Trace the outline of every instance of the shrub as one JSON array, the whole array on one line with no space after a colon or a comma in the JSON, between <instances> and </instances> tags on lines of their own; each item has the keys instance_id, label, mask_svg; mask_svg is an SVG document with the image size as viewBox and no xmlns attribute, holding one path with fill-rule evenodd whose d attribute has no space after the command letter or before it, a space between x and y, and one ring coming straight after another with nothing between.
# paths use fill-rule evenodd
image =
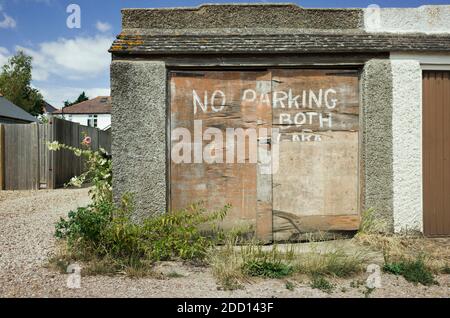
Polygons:
<instances>
[{"instance_id":1,"label":"shrub","mask_svg":"<svg viewBox=\"0 0 450 318\"><path fill-rule=\"evenodd\" d=\"M121 206L116 206L112 201L112 182L111 160L105 150L94 151L90 150L90 138L85 136L81 148L70 147L56 142L49 144L49 149L56 151L63 149L71 151L76 155L86 157L87 171L80 176L72 178L69 184L78 187L87 182L93 182L93 187L90 191L92 204L87 207L79 208L75 211L70 212L67 219L61 219L56 225L55 237L66 241L69 252L73 258L91 261L93 265L90 272L103 272L107 270L117 271L121 269L135 276L146 273L150 263L156 261L178 259L197 261L202 261L206 258L208 249L218 242L221 232L218 228L216 222L224 219L230 207L226 206L218 211L208 213L201 203L195 204L182 211L145 219L141 223L133 222L131 218L133 210L132 198L127 195L123 197ZM202 226L209 230L217 236L206 236L198 229Z\"/></svg>"},{"instance_id":2,"label":"shrub","mask_svg":"<svg viewBox=\"0 0 450 318\"><path fill-rule=\"evenodd\" d=\"M408 281L416 284L419 283L423 285L428 286L438 284L429 268L425 266L424 259L420 257L413 261L406 260L408 261L395 262L391 263L386 263L383 268L384 271L395 275L400 275L404 277Z\"/></svg>"},{"instance_id":3,"label":"shrub","mask_svg":"<svg viewBox=\"0 0 450 318\"><path fill-rule=\"evenodd\" d=\"M104 202L96 206L91 205L87 207L82 207L74 211L69 212L67 220L62 217L56 225L56 231L55 236L59 239L66 239L73 244L77 240L81 239L93 244L97 244L100 242L102 233L111 219L111 212L113 209L112 203Z\"/></svg>"}]
</instances>

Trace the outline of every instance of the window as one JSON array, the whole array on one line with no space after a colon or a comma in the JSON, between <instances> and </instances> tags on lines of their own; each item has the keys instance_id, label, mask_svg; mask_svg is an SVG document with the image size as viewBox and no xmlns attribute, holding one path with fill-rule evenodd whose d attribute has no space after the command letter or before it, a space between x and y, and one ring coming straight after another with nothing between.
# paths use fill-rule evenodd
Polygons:
<instances>
[{"instance_id":1,"label":"window","mask_svg":"<svg viewBox=\"0 0 450 318\"><path fill-rule=\"evenodd\" d=\"M92 127L97 128L98 124L98 116L96 115L89 115L87 123L88 126Z\"/></svg>"}]
</instances>

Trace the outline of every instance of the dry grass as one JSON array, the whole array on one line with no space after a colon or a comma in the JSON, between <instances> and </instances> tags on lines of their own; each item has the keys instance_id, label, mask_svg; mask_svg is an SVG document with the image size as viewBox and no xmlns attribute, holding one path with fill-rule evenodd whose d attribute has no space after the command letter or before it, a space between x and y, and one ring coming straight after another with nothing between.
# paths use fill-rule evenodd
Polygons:
<instances>
[{"instance_id":1,"label":"dry grass","mask_svg":"<svg viewBox=\"0 0 450 318\"><path fill-rule=\"evenodd\" d=\"M422 258L426 266L436 273L442 272L450 263L450 248L449 239L431 239L420 236L406 235L392 235L370 234L360 234L354 239L357 244L383 252L385 262L412 261Z\"/></svg>"},{"instance_id":2,"label":"dry grass","mask_svg":"<svg viewBox=\"0 0 450 318\"><path fill-rule=\"evenodd\" d=\"M81 272L82 276L90 276L101 275L108 276L123 275L132 278L141 278L145 277L162 278L161 275L156 274L152 269L154 265L150 262L145 262L141 261L135 264L131 264L128 266L124 266L112 257L105 257L99 258L95 253L91 253L87 250L84 250L83 253L76 253L68 249L67 244L63 242L59 242L56 247L56 252L50 257L46 267L52 270L60 272L62 274L66 274L68 266L72 264L79 264L81 268Z\"/></svg>"},{"instance_id":3,"label":"dry grass","mask_svg":"<svg viewBox=\"0 0 450 318\"><path fill-rule=\"evenodd\" d=\"M295 245L289 245L282 252L276 244L269 249L264 248L256 242L249 243L240 247L236 247L236 243L232 241L228 241L225 245L211 252L209 259L213 274L217 281L221 289L232 290L241 288L243 284L251 282L253 277L257 276L267 278L279 278L293 275L297 277L306 275L312 279L319 277L350 277L364 272L365 267L368 263L369 259L363 249L360 251L346 251L341 247L331 245L329 250L322 251L296 252Z\"/></svg>"},{"instance_id":4,"label":"dry grass","mask_svg":"<svg viewBox=\"0 0 450 318\"><path fill-rule=\"evenodd\" d=\"M297 255L295 262L296 266L296 272L309 275L313 277L318 276L332 276L345 278L358 274L364 271L369 259L364 251L353 251L349 252L339 247L327 251L317 252L314 251Z\"/></svg>"}]
</instances>

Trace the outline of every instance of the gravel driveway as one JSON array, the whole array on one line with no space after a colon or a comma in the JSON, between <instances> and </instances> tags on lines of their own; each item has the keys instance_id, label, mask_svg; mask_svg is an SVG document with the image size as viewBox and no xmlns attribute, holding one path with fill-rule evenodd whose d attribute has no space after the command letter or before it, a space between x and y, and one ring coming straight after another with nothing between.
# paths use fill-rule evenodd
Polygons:
<instances>
[{"instance_id":1,"label":"gravel driveway","mask_svg":"<svg viewBox=\"0 0 450 318\"><path fill-rule=\"evenodd\" d=\"M68 289L67 284L67 276L47 269L44 267L55 246L53 235L55 222L62 216L66 216L69 211L79 206L84 206L89 203L88 189L61 189L63 190L14 192L0 192L0 297L178 297L183 298L198 297L364 297L364 288L353 288L349 286L358 279L364 281L367 277L366 275L348 280L333 280L336 286L335 293L327 294L309 287L307 280L303 282L295 282L295 289L291 291L286 289L286 282L282 280L257 280L245 286L245 289L232 292L218 290L214 279L207 268L196 268L174 263L166 263L166 267L184 275L185 277L161 279L148 278L142 279L132 279L124 277L109 277L99 276L82 278L80 289ZM411 285L402 278L383 274L383 288L374 291L370 297L450 297L450 284L449 275L438 276L439 286L428 287Z\"/></svg>"}]
</instances>

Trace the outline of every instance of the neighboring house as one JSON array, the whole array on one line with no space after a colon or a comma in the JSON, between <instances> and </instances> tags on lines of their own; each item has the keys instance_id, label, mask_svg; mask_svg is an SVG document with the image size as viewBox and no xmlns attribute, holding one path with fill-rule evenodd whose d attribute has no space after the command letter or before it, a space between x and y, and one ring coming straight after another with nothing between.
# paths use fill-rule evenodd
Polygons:
<instances>
[{"instance_id":1,"label":"neighboring house","mask_svg":"<svg viewBox=\"0 0 450 318\"><path fill-rule=\"evenodd\" d=\"M34 122L37 122L37 119L30 114L25 111L8 100L4 97L0 95L0 124L26 124Z\"/></svg>"},{"instance_id":2,"label":"neighboring house","mask_svg":"<svg viewBox=\"0 0 450 318\"><path fill-rule=\"evenodd\" d=\"M111 101L111 97L100 96L90 100L86 101L70 106L64 108L56 111L51 114L57 116L69 121L75 122L80 124L97 128L104 130L111 126L111 110L112 106Z\"/></svg>"},{"instance_id":3,"label":"neighboring house","mask_svg":"<svg viewBox=\"0 0 450 318\"><path fill-rule=\"evenodd\" d=\"M44 115L49 115L58 110L58 109L54 107L45 101L43 101L43 105L42 110Z\"/></svg>"}]
</instances>

